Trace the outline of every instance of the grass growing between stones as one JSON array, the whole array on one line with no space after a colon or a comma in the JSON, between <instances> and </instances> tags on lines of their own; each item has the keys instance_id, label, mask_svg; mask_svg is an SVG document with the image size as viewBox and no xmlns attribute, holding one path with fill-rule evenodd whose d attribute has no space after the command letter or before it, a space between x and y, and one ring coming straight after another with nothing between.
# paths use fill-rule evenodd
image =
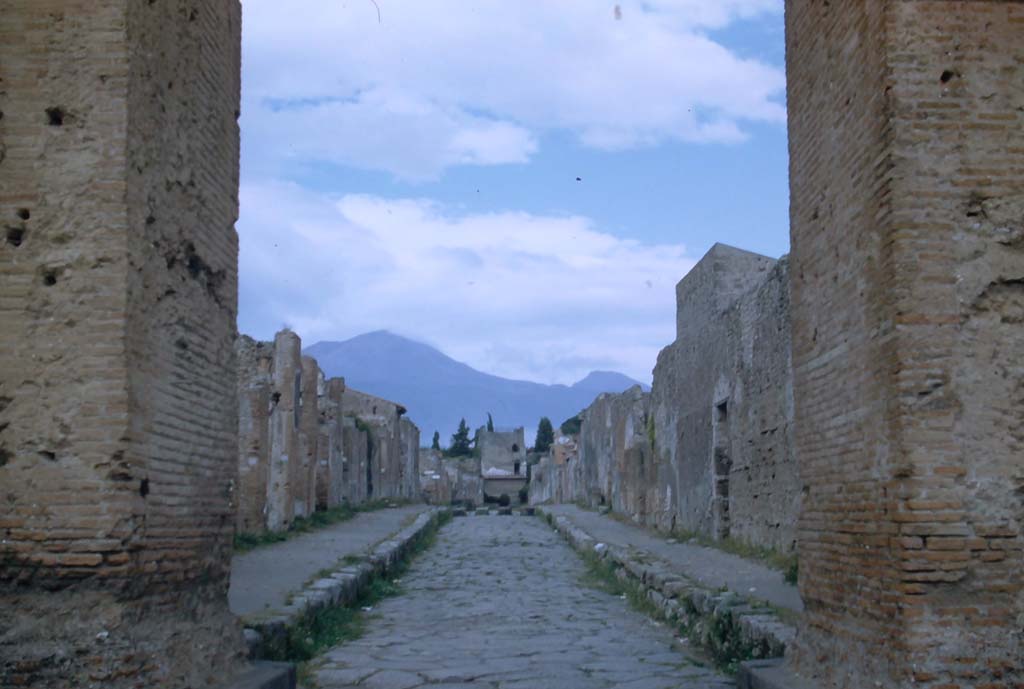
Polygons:
<instances>
[{"instance_id":1,"label":"grass growing between stones","mask_svg":"<svg viewBox=\"0 0 1024 689\"><path fill-rule=\"evenodd\" d=\"M591 552L578 553L586 565L586 570L581 579L582 584L617 596L624 597L633 609L650 617L656 618L661 616L658 609L648 597L642 587L619 576L614 565Z\"/></svg>"},{"instance_id":2,"label":"grass growing between stones","mask_svg":"<svg viewBox=\"0 0 1024 689\"><path fill-rule=\"evenodd\" d=\"M715 540L697 532L681 529L674 529L667 536L683 543L687 542L706 547L712 548L750 560L755 560L783 573L785 582L796 586L798 579L798 559L795 553L782 553L772 548L756 546L734 538ZM638 525L625 515L610 511L607 515L622 523L633 526ZM594 511L587 506L582 508Z\"/></svg>"},{"instance_id":3,"label":"grass growing between stones","mask_svg":"<svg viewBox=\"0 0 1024 689\"><path fill-rule=\"evenodd\" d=\"M234 538L234 552L244 553L258 548L288 540L296 536L350 520L360 513L407 505L409 501L396 499L382 499L355 506L343 505L329 509L316 511L308 517L299 517L294 520L287 531L280 532L246 533L236 534Z\"/></svg>"},{"instance_id":4,"label":"grass growing between stones","mask_svg":"<svg viewBox=\"0 0 1024 689\"><path fill-rule=\"evenodd\" d=\"M404 557L392 567L385 577L380 575L373 578L355 602L348 605L327 607L305 617L298 623L289 628L284 646L267 654L267 659L298 663L299 686L309 689L315 687L313 659L320 654L338 645L359 639L364 634L366 626L366 609L374 606L383 600L401 593L400 578L408 569L414 558L431 547L436 541L438 530L451 519L451 513L446 511L438 516L435 527L424 533L411 544Z\"/></svg>"}]
</instances>

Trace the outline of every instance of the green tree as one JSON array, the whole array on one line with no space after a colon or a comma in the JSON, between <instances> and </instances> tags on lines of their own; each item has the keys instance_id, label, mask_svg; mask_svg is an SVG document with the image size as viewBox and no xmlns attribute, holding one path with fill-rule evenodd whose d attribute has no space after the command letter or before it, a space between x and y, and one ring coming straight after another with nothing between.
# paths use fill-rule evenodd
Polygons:
<instances>
[{"instance_id":1,"label":"green tree","mask_svg":"<svg viewBox=\"0 0 1024 689\"><path fill-rule=\"evenodd\" d=\"M439 431L435 430L432 441L431 449L436 450L440 450L440 436Z\"/></svg>"},{"instance_id":2,"label":"green tree","mask_svg":"<svg viewBox=\"0 0 1024 689\"><path fill-rule=\"evenodd\" d=\"M466 456L471 455L471 442L469 436L469 429L464 418L462 418L457 431L453 436L448 451L448 455L453 457Z\"/></svg>"},{"instance_id":3,"label":"green tree","mask_svg":"<svg viewBox=\"0 0 1024 689\"><path fill-rule=\"evenodd\" d=\"M552 424L548 417L542 417L539 422L537 430L536 439L534 445L534 450L539 453L547 452L554 441L554 432Z\"/></svg>"},{"instance_id":4,"label":"green tree","mask_svg":"<svg viewBox=\"0 0 1024 689\"><path fill-rule=\"evenodd\" d=\"M488 412L487 431L492 432L494 432L494 426L492 416L490 412Z\"/></svg>"},{"instance_id":5,"label":"green tree","mask_svg":"<svg viewBox=\"0 0 1024 689\"><path fill-rule=\"evenodd\" d=\"M580 434L582 425L582 412L563 422L560 427L561 432L565 435L571 436Z\"/></svg>"}]
</instances>

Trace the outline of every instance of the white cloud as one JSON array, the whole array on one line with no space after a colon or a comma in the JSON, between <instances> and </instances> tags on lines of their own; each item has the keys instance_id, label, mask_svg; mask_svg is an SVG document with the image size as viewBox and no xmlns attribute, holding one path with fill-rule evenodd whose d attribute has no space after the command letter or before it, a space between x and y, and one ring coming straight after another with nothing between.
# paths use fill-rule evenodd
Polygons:
<instances>
[{"instance_id":1,"label":"white cloud","mask_svg":"<svg viewBox=\"0 0 1024 689\"><path fill-rule=\"evenodd\" d=\"M605 149L633 148L667 141L732 142L743 139L748 122L783 122L783 74L779 68L738 56L706 34L738 19L781 10L781 0L514 0L304 0L298 3L244 0L243 123L248 167L271 169L289 161L326 161L389 172L404 179L433 179L450 165L524 163L536 152L540 134L553 130L573 132L584 145Z\"/></svg>"},{"instance_id":2,"label":"white cloud","mask_svg":"<svg viewBox=\"0 0 1024 689\"><path fill-rule=\"evenodd\" d=\"M469 214L424 200L351 195L333 199L284 182L262 185L243 185L241 195L246 214L240 226L241 252L242 331L266 339L283 323L295 328L308 344L321 339L341 339L383 327L434 344L450 355L483 370L505 376L549 382L573 382L592 369L616 369L648 382L657 351L674 339L674 284L694 264L681 245L648 245L607 235L582 216L551 217L512 212Z\"/></svg>"}]
</instances>

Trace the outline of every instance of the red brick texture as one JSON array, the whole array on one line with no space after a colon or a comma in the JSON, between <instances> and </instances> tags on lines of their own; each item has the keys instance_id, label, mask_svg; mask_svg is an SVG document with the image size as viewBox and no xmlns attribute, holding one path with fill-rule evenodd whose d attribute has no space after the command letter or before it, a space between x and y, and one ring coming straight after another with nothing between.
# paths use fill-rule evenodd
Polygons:
<instances>
[{"instance_id":1,"label":"red brick texture","mask_svg":"<svg viewBox=\"0 0 1024 689\"><path fill-rule=\"evenodd\" d=\"M243 648L240 632L225 605L234 516L230 493L237 471L237 400L234 346L237 284L237 218L240 7L236 0L151 2L130 0L0 0L0 218L6 234L0 238L0 573L3 633L0 637L0 686L202 686L231 673Z\"/></svg>"},{"instance_id":2,"label":"red brick texture","mask_svg":"<svg viewBox=\"0 0 1024 689\"><path fill-rule=\"evenodd\" d=\"M794 668L826 687L928 687L933 689L1024 687L1024 592L1022 588L1024 500L1024 215L1024 4L1017 2L880 1L853 2L786 1L791 194L793 351L796 447L804 493L799 532L801 592L808 610L791 656Z\"/></svg>"}]
</instances>

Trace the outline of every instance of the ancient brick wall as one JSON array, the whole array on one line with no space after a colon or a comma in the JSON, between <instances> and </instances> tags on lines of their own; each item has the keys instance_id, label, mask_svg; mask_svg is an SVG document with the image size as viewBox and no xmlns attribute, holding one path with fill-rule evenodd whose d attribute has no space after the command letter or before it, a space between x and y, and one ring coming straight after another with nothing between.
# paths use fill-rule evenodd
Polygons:
<instances>
[{"instance_id":1,"label":"ancient brick wall","mask_svg":"<svg viewBox=\"0 0 1024 689\"><path fill-rule=\"evenodd\" d=\"M294 512L296 517L305 517L312 513L316 506L316 488L318 444L320 434L319 389L322 376L316 360L304 355L301 359L301 393L299 399L298 453L296 471L296 483L294 487Z\"/></svg>"},{"instance_id":2,"label":"ancient brick wall","mask_svg":"<svg viewBox=\"0 0 1024 689\"><path fill-rule=\"evenodd\" d=\"M1024 4L1015 1L827 3L787 1L787 51L790 122L793 344L796 446L804 490L799 536L801 593L807 610L791 657L797 670L830 687L1020 687L1024 681L1022 638L1022 427L1020 352L1024 350L1024 166Z\"/></svg>"},{"instance_id":3,"label":"ancient brick wall","mask_svg":"<svg viewBox=\"0 0 1024 689\"><path fill-rule=\"evenodd\" d=\"M603 394L583 413L578 462L568 467L541 466L539 485L531 491L536 501L579 501L594 506L606 505L640 523L667 531L682 529L715 538L736 538L754 545L790 552L794 547L801 490L793 450L793 410L788 259L773 259L718 244L677 285L679 336L659 354L651 394L637 387L617 395Z\"/></svg>"},{"instance_id":4,"label":"ancient brick wall","mask_svg":"<svg viewBox=\"0 0 1024 689\"><path fill-rule=\"evenodd\" d=\"M515 466L519 466L520 474L525 475L526 460L525 433L524 428L520 427L510 431L488 431L482 426L476 433L476 450L481 459L482 469L485 473L489 470L498 470L504 472L515 473Z\"/></svg>"},{"instance_id":5,"label":"ancient brick wall","mask_svg":"<svg viewBox=\"0 0 1024 689\"><path fill-rule=\"evenodd\" d=\"M240 336L236 342L239 404L238 476L235 490L236 512L236 531L243 533L261 532L265 526L270 469L270 457L269 412L271 405L273 349L271 343L259 342L247 336Z\"/></svg>"},{"instance_id":6,"label":"ancient brick wall","mask_svg":"<svg viewBox=\"0 0 1024 689\"><path fill-rule=\"evenodd\" d=\"M427 504L446 506L450 505L452 500L452 483L444 466L445 460L438 451L431 449L419 449L418 454L418 466L420 473L420 490L424 500Z\"/></svg>"},{"instance_id":7,"label":"ancient brick wall","mask_svg":"<svg viewBox=\"0 0 1024 689\"><path fill-rule=\"evenodd\" d=\"M0 685L200 686L229 676L241 658L241 636L225 605L230 542L235 520L231 498L237 467L237 396L234 346L236 301L240 8L237 2L142 3L114 0L74 3L39 0L4 0L0 5L0 214L4 233L0 243L0 483L4 488L0 525L4 532L0 574L6 632L0 644Z\"/></svg>"},{"instance_id":8,"label":"ancient brick wall","mask_svg":"<svg viewBox=\"0 0 1024 689\"><path fill-rule=\"evenodd\" d=\"M343 447L345 458L343 481L345 488L344 493L348 502L353 505L365 502L368 498L368 487L372 481L370 462L369 434L362 422L358 422L354 416L344 416L343 421Z\"/></svg>"},{"instance_id":9,"label":"ancient brick wall","mask_svg":"<svg viewBox=\"0 0 1024 689\"><path fill-rule=\"evenodd\" d=\"M365 499L413 497L419 496L418 459L419 429L403 416L406 410L399 404L348 387L344 392L343 401L345 413L358 419L358 424L367 434L367 462Z\"/></svg>"},{"instance_id":10,"label":"ancient brick wall","mask_svg":"<svg viewBox=\"0 0 1024 689\"><path fill-rule=\"evenodd\" d=\"M294 333L288 330L276 333L273 346L271 405L269 413L270 465L267 496L266 528L272 531L286 530L295 516L295 493L299 485L300 455L299 429L301 420L302 378L301 339Z\"/></svg>"},{"instance_id":11,"label":"ancient brick wall","mask_svg":"<svg viewBox=\"0 0 1024 689\"><path fill-rule=\"evenodd\" d=\"M717 244L680 283L677 290L680 311L678 340L660 353L654 373L648 434L653 440L654 468L645 468L645 478L656 490L647 492L645 509L647 522L661 529L682 528L715 538L736 537L752 544L788 551L794 548L800 486L792 450L792 401L788 280L788 263Z\"/></svg>"},{"instance_id":12,"label":"ancient brick wall","mask_svg":"<svg viewBox=\"0 0 1024 689\"><path fill-rule=\"evenodd\" d=\"M449 477L452 494L452 500L479 506L483 505L483 480L481 474L481 463L479 458L465 458L463 459L448 459L444 461L443 466Z\"/></svg>"},{"instance_id":13,"label":"ancient brick wall","mask_svg":"<svg viewBox=\"0 0 1024 689\"><path fill-rule=\"evenodd\" d=\"M419 466L420 434L419 428L410 420L403 416L400 420L399 435L401 450L400 485L400 496L407 499L413 499L420 496L420 470Z\"/></svg>"},{"instance_id":14,"label":"ancient brick wall","mask_svg":"<svg viewBox=\"0 0 1024 689\"><path fill-rule=\"evenodd\" d=\"M419 429L405 416L403 406L347 387L343 379L326 379L314 358L301 356L302 340L289 330L278 333L273 343L260 343L243 336L238 339L240 402L238 409L240 435L238 443L237 528L242 531L287 530L294 519L343 503L358 504L377 498L419 499L421 493L419 463Z\"/></svg>"},{"instance_id":15,"label":"ancient brick wall","mask_svg":"<svg viewBox=\"0 0 1024 689\"><path fill-rule=\"evenodd\" d=\"M529 503L533 505L567 503L588 503L583 476L582 462L576 456L565 462L559 463L551 455L543 455L539 462L531 467L531 477L529 485Z\"/></svg>"},{"instance_id":16,"label":"ancient brick wall","mask_svg":"<svg viewBox=\"0 0 1024 689\"><path fill-rule=\"evenodd\" d=\"M345 388L344 378L333 378L324 380L322 371L320 375L318 406L320 413L319 436L317 451L316 497L317 509L327 509L338 506L346 499L345 472L345 461L343 439L343 395Z\"/></svg>"},{"instance_id":17,"label":"ancient brick wall","mask_svg":"<svg viewBox=\"0 0 1024 689\"><path fill-rule=\"evenodd\" d=\"M648 435L650 398L638 385L620 395L602 394L583 413L583 422L579 439L579 487L568 491L575 500L580 500L592 506L606 505L640 523L647 523L647 501L657 497L658 490Z\"/></svg>"}]
</instances>

